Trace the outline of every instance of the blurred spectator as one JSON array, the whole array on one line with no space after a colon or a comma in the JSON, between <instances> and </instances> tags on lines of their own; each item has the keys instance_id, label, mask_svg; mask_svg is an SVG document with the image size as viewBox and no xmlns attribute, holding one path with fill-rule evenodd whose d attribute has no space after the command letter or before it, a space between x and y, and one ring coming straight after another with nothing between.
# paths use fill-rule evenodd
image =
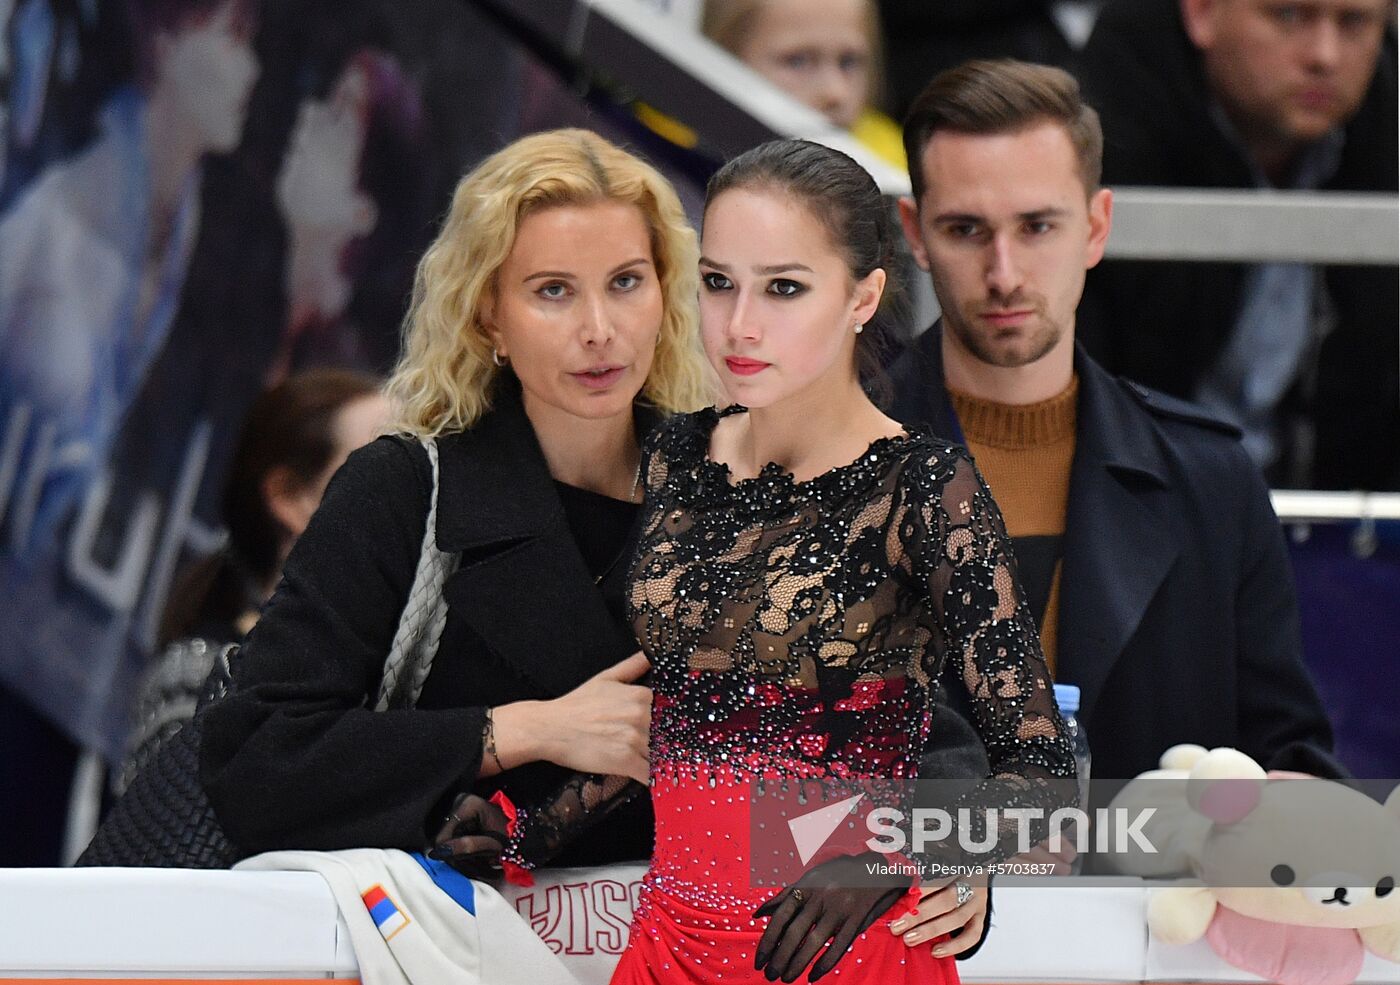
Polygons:
<instances>
[{"instance_id":1,"label":"blurred spectator","mask_svg":"<svg viewBox=\"0 0 1400 985\"><path fill-rule=\"evenodd\" d=\"M344 369L318 369L296 374L263 393L252 406L232 462L223 500L223 519L229 533L226 548L189 570L173 593L162 627L162 654L150 667L138 694L128 750L113 785L121 793L140 769L194 711L201 687L222 645L241 640L257 619L259 609L275 588L288 553L318 506L330 478L352 451L377 437L387 418L388 405L374 377Z\"/></svg>"},{"instance_id":2,"label":"blurred spectator","mask_svg":"<svg viewBox=\"0 0 1400 985\"><path fill-rule=\"evenodd\" d=\"M1107 184L1363 191L1397 191L1396 62L1390 2L1378 0L1116 0L1103 14L1082 56L1086 89L1102 115L1106 139L1104 177ZM1395 269L1288 264L1152 263L1119 261L1092 272L1081 320L1085 342L1111 369L1178 396L1192 398L1244 429L1246 446L1274 485L1332 488L1400 488L1400 382L1397 378L1397 326L1400 310Z\"/></svg>"},{"instance_id":3,"label":"blurred spectator","mask_svg":"<svg viewBox=\"0 0 1400 985\"><path fill-rule=\"evenodd\" d=\"M896 123L871 105L882 84L883 64L878 14L873 0L707 0L702 11L702 32L781 89L825 115L834 125L850 130L855 137L883 159L900 168L905 166L901 133Z\"/></svg>"},{"instance_id":4,"label":"blurred spectator","mask_svg":"<svg viewBox=\"0 0 1400 985\"><path fill-rule=\"evenodd\" d=\"M901 119L912 102L935 75L968 59L1008 57L1067 68L1077 47L1067 35L1082 39L1080 24L1089 24L1100 3L1045 0L879 0L879 12L884 23L892 109Z\"/></svg>"}]
</instances>

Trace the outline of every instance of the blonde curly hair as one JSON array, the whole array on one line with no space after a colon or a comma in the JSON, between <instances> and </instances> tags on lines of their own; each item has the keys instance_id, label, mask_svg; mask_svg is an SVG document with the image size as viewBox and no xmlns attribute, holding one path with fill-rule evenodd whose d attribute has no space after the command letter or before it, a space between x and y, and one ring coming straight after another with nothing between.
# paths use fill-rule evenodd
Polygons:
<instances>
[{"instance_id":1,"label":"blonde curly hair","mask_svg":"<svg viewBox=\"0 0 1400 985\"><path fill-rule=\"evenodd\" d=\"M520 222L531 212L547 207L615 201L637 205L647 222L663 297L663 316L655 356L641 397L665 413L693 410L711 401L698 332L698 246L675 190L653 167L588 130L564 129L525 136L492 155L458 183L444 226L419 263L403 334L402 354L385 390L397 409L392 429L427 437L470 428L489 408L493 384L501 371L492 361L492 346L481 317L497 273L511 251Z\"/></svg>"}]
</instances>

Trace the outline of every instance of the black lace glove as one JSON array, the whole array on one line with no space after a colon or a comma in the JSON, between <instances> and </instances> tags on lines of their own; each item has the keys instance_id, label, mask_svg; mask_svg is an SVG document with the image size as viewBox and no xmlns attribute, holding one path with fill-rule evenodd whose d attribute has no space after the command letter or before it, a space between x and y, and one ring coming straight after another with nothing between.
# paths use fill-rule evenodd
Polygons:
<instances>
[{"instance_id":1,"label":"black lace glove","mask_svg":"<svg viewBox=\"0 0 1400 985\"><path fill-rule=\"evenodd\" d=\"M772 917L756 949L755 966L770 981L794 982L825 946L808 975L808 982L814 982L833 969L850 948L857 937L889 910L909 889L913 878L903 875L871 874L871 863L889 864L889 856L873 853L836 858L807 871L795 884L784 889L755 910L754 918Z\"/></svg>"},{"instance_id":2,"label":"black lace glove","mask_svg":"<svg viewBox=\"0 0 1400 985\"><path fill-rule=\"evenodd\" d=\"M461 793L455 799L452 809L434 838L434 845L426 854L430 858L447 863L469 878L487 880L499 877L502 869L502 854L508 842L508 820L506 814L495 804L475 794Z\"/></svg>"}]
</instances>

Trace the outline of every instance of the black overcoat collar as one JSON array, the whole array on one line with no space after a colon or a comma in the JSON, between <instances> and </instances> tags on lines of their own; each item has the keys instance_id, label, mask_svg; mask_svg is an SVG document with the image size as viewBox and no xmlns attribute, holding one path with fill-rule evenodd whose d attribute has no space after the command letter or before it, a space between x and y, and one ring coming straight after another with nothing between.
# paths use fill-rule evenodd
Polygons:
<instances>
[{"instance_id":1,"label":"black overcoat collar","mask_svg":"<svg viewBox=\"0 0 1400 985\"><path fill-rule=\"evenodd\" d=\"M1079 379L1076 444L1070 479L1060 590L1057 679L1080 686L1083 714L1088 718L1111 670L1131 640L1153 598L1179 554L1182 533L1172 512L1169 491L1172 473L1168 451L1155 424L1127 383L1106 372L1076 343L1075 369ZM940 322L914 341L913 364L928 383L921 409L936 433L960 439L961 433L944 382Z\"/></svg>"},{"instance_id":2,"label":"black overcoat collar","mask_svg":"<svg viewBox=\"0 0 1400 985\"><path fill-rule=\"evenodd\" d=\"M462 564L443 589L451 612L458 613L491 650L548 696L559 696L638 649L634 637L612 617L577 547L542 452L521 402L518 385L508 376L498 386L493 407L471 429L439 438L441 468L437 536L439 549L462 553ZM655 414L638 408L638 429L643 434L657 419Z\"/></svg>"}]
</instances>

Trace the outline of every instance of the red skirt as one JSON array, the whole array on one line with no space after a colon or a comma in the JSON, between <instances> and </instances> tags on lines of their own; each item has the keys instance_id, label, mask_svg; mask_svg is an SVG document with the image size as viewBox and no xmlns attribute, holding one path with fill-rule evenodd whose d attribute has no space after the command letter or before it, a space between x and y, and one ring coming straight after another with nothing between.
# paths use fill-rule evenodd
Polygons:
<instances>
[{"instance_id":1,"label":"red skirt","mask_svg":"<svg viewBox=\"0 0 1400 985\"><path fill-rule=\"evenodd\" d=\"M697 909L659 891L644 892L642 906L633 922L629 942L611 980L614 985L693 983L697 985L770 985L762 973L754 969L754 952L766 923L745 919L731 922L717 921L715 913ZM832 982L925 985L958 985L955 958L934 958L930 942L911 947L888 929L891 921L910 911L919 897L917 888L857 938L850 950L824 980Z\"/></svg>"},{"instance_id":2,"label":"red skirt","mask_svg":"<svg viewBox=\"0 0 1400 985\"><path fill-rule=\"evenodd\" d=\"M657 826L656 850L633 918L628 945L612 978L613 985L692 983L699 985L769 985L762 972L754 970L754 955L768 920L752 920L752 912L776 891L751 887L747 785L736 777L720 775L716 787L704 782L657 782L652 790ZM888 985L958 985L955 958L934 958L930 941L911 947L889 930L889 923L914 910L920 895L917 886L857 938L852 947L823 981Z\"/></svg>"}]
</instances>

